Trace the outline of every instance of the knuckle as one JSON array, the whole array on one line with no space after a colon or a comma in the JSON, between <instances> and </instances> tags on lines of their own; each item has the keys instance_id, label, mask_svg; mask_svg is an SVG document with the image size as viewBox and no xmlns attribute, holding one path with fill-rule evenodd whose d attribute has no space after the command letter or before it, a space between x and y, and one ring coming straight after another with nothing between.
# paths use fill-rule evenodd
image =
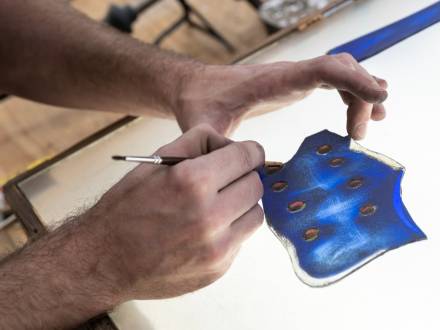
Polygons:
<instances>
[{"instance_id":1,"label":"knuckle","mask_svg":"<svg viewBox=\"0 0 440 330\"><path fill-rule=\"evenodd\" d=\"M321 63L322 63L330 59L333 56L327 55L323 55L316 57L304 62L309 62L315 67Z\"/></svg>"},{"instance_id":2,"label":"knuckle","mask_svg":"<svg viewBox=\"0 0 440 330\"><path fill-rule=\"evenodd\" d=\"M255 141L248 141L253 144L258 153L259 157L259 160L261 163L264 162L265 158L265 151L262 145L259 143Z\"/></svg>"},{"instance_id":3,"label":"knuckle","mask_svg":"<svg viewBox=\"0 0 440 330\"><path fill-rule=\"evenodd\" d=\"M219 279L223 276L225 272L214 272L207 274L203 280L203 286L201 287L205 287L213 283Z\"/></svg>"},{"instance_id":4,"label":"knuckle","mask_svg":"<svg viewBox=\"0 0 440 330\"><path fill-rule=\"evenodd\" d=\"M256 206L254 213L255 211L254 219L257 227L261 226L263 224L264 220L264 212L261 206L259 205Z\"/></svg>"},{"instance_id":5,"label":"knuckle","mask_svg":"<svg viewBox=\"0 0 440 330\"><path fill-rule=\"evenodd\" d=\"M207 203L208 206L197 206L191 211L191 215L189 218L188 228L191 232L190 234L193 239L199 241L203 242L207 242L211 241L214 235L220 230L218 229L224 226L224 218L218 215L212 211L213 208L209 206L209 203Z\"/></svg>"},{"instance_id":6,"label":"knuckle","mask_svg":"<svg viewBox=\"0 0 440 330\"><path fill-rule=\"evenodd\" d=\"M217 266L216 271L217 275L219 275L219 277L223 276L229 269L231 266L235 257L236 256L231 256L233 257L224 258L223 262Z\"/></svg>"},{"instance_id":7,"label":"knuckle","mask_svg":"<svg viewBox=\"0 0 440 330\"><path fill-rule=\"evenodd\" d=\"M202 171L195 171L190 165L186 164L181 164L170 169L170 179L172 184L177 188L178 192L183 192L187 197L194 198L198 201L206 196L208 188L207 181L208 178L202 174Z\"/></svg>"},{"instance_id":8,"label":"knuckle","mask_svg":"<svg viewBox=\"0 0 440 330\"><path fill-rule=\"evenodd\" d=\"M200 257L200 259L202 266L206 268L208 270L214 271L221 267L222 262L223 263L225 256L225 252L223 248L218 244L208 244L202 249Z\"/></svg>"},{"instance_id":9,"label":"knuckle","mask_svg":"<svg viewBox=\"0 0 440 330\"><path fill-rule=\"evenodd\" d=\"M232 143L237 152L239 161L242 168L249 170L253 169L259 164L254 160L258 157L258 162L264 162L264 150L261 145L254 141L246 141L242 142L238 142ZM258 153L258 156L255 154Z\"/></svg>"},{"instance_id":10,"label":"knuckle","mask_svg":"<svg viewBox=\"0 0 440 330\"><path fill-rule=\"evenodd\" d=\"M354 58L350 53L344 52L343 53L337 54L336 57L342 60L348 62L352 62L356 60Z\"/></svg>"},{"instance_id":11,"label":"knuckle","mask_svg":"<svg viewBox=\"0 0 440 330\"><path fill-rule=\"evenodd\" d=\"M260 199L263 197L264 191L264 187L259 175L256 171L253 171L251 174L254 188L256 196Z\"/></svg>"},{"instance_id":12,"label":"knuckle","mask_svg":"<svg viewBox=\"0 0 440 330\"><path fill-rule=\"evenodd\" d=\"M243 240L245 239L257 230L264 222L264 212L260 205L257 204L247 215L246 218L243 223L243 234L244 232Z\"/></svg>"},{"instance_id":13,"label":"knuckle","mask_svg":"<svg viewBox=\"0 0 440 330\"><path fill-rule=\"evenodd\" d=\"M199 227L199 236L202 240L206 241L210 241L213 237L217 235L230 225L231 219L226 215L224 213L222 209L224 203L216 203L215 198L207 203L207 207L201 208L198 214L197 219L202 222Z\"/></svg>"},{"instance_id":14,"label":"knuckle","mask_svg":"<svg viewBox=\"0 0 440 330\"><path fill-rule=\"evenodd\" d=\"M200 213L196 215L195 216L195 220L191 226L190 225L191 231L191 235L194 240L199 241L204 241L209 240L212 234L212 226L206 219L205 215Z\"/></svg>"},{"instance_id":15,"label":"knuckle","mask_svg":"<svg viewBox=\"0 0 440 330\"><path fill-rule=\"evenodd\" d=\"M166 143L168 144L163 145L154 152L155 155L166 155L172 153L172 152L174 145L175 140L174 142Z\"/></svg>"},{"instance_id":16,"label":"knuckle","mask_svg":"<svg viewBox=\"0 0 440 330\"><path fill-rule=\"evenodd\" d=\"M196 131L202 134L210 135L216 133L217 133L215 129L210 125L206 123L202 123L192 128Z\"/></svg>"},{"instance_id":17,"label":"knuckle","mask_svg":"<svg viewBox=\"0 0 440 330\"><path fill-rule=\"evenodd\" d=\"M261 199L264 193L264 187L262 182L258 173L254 170L247 174L244 183L248 192L249 196L251 196L254 201L256 202Z\"/></svg>"},{"instance_id":18,"label":"knuckle","mask_svg":"<svg viewBox=\"0 0 440 330\"><path fill-rule=\"evenodd\" d=\"M209 192L209 188L206 183L201 182L191 179L191 181L188 185L187 190L187 197L190 202L197 207L201 216L206 216L208 205Z\"/></svg>"},{"instance_id":19,"label":"knuckle","mask_svg":"<svg viewBox=\"0 0 440 330\"><path fill-rule=\"evenodd\" d=\"M337 56L339 55L324 55L318 58L319 61L318 62L321 66L325 66L329 63L332 63L337 62Z\"/></svg>"},{"instance_id":20,"label":"knuckle","mask_svg":"<svg viewBox=\"0 0 440 330\"><path fill-rule=\"evenodd\" d=\"M327 80L332 66L336 65L337 60L332 56L328 55L326 55L320 58L322 59L316 63L315 70L315 79L317 82L321 82Z\"/></svg>"},{"instance_id":21,"label":"knuckle","mask_svg":"<svg viewBox=\"0 0 440 330\"><path fill-rule=\"evenodd\" d=\"M179 187L183 187L186 178L185 178L187 170L183 163L178 165L170 168L169 167L168 174L168 182L169 182L175 186Z\"/></svg>"},{"instance_id":22,"label":"knuckle","mask_svg":"<svg viewBox=\"0 0 440 330\"><path fill-rule=\"evenodd\" d=\"M241 167L246 168L252 168L253 166L252 157L249 151L244 142L237 142L233 143L233 145L234 149L235 147L237 153L239 156L238 158L240 162Z\"/></svg>"}]
</instances>

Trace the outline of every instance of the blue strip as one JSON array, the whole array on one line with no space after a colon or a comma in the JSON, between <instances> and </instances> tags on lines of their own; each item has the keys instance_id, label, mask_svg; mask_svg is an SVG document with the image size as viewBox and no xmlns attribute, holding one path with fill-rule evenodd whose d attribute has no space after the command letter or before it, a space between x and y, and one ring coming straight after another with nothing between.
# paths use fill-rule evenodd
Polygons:
<instances>
[{"instance_id":1,"label":"blue strip","mask_svg":"<svg viewBox=\"0 0 440 330\"><path fill-rule=\"evenodd\" d=\"M327 54L332 55L345 52L349 53L359 62L375 55L403 40L415 34L440 21L440 0L432 5L418 12L389 25L330 50Z\"/></svg>"}]
</instances>

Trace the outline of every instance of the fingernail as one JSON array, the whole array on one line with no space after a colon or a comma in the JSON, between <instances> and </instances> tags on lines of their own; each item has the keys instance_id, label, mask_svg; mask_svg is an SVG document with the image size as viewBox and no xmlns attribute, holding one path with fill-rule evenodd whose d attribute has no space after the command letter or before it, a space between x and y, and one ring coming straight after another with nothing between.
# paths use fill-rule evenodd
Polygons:
<instances>
[{"instance_id":1,"label":"fingernail","mask_svg":"<svg viewBox=\"0 0 440 330\"><path fill-rule=\"evenodd\" d=\"M373 77L376 81L382 88L386 89L388 88L388 84L386 80L378 77L377 76L373 76Z\"/></svg>"},{"instance_id":2,"label":"fingernail","mask_svg":"<svg viewBox=\"0 0 440 330\"><path fill-rule=\"evenodd\" d=\"M388 82L386 80L382 79L380 80L381 86L382 88L387 89L388 87Z\"/></svg>"},{"instance_id":3,"label":"fingernail","mask_svg":"<svg viewBox=\"0 0 440 330\"><path fill-rule=\"evenodd\" d=\"M378 94L377 99L377 103L383 103L388 97L388 93L385 89L381 88L379 89L381 90L377 90Z\"/></svg>"},{"instance_id":4,"label":"fingernail","mask_svg":"<svg viewBox=\"0 0 440 330\"><path fill-rule=\"evenodd\" d=\"M363 139L366 135L367 128L367 124L366 123L362 123L358 125L357 125L354 130L353 138L357 140Z\"/></svg>"},{"instance_id":5,"label":"fingernail","mask_svg":"<svg viewBox=\"0 0 440 330\"><path fill-rule=\"evenodd\" d=\"M381 89L383 89L377 81L376 79L373 79L371 80L373 84L374 84L376 88Z\"/></svg>"},{"instance_id":6,"label":"fingernail","mask_svg":"<svg viewBox=\"0 0 440 330\"><path fill-rule=\"evenodd\" d=\"M373 84L372 89L373 94L374 92L374 96L372 99L374 103L381 103L385 101L387 99L388 95L386 88L382 87L377 81L373 79L372 84Z\"/></svg>"}]
</instances>

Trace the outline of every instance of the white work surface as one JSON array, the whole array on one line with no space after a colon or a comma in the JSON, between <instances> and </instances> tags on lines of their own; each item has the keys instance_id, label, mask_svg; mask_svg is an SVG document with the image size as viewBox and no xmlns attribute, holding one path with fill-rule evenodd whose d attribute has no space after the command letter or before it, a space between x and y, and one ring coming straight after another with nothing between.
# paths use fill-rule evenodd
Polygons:
<instances>
[{"instance_id":1,"label":"white work surface","mask_svg":"<svg viewBox=\"0 0 440 330\"><path fill-rule=\"evenodd\" d=\"M439 140L440 111L438 107L440 95L440 25L436 25L362 63L372 73L387 79L389 83L388 116L385 122L371 124L367 139L361 143L366 147L383 153L405 165L407 170L403 182L403 199L413 218L429 237L427 241L411 244L382 256L336 284L325 288L313 289L300 282L294 274L286 251L265 225L245 244L230 270L223 278L207 288L182 297L160 301L137 301L126 303L115 310L110 316L121 329L198 330L215 329L301 329L311 330L320 329L413 329L440 330L440 248L439 197L440 177L437 167L440 163ZM148 154L179 135L178 127L170 121L155 119L144 119L136 121L29 179L21 185L41 219L47 224L53 224L96 200L106 190L130 169L132 165L111 162L111 154ZM405 16L434 2L418 0L393 1L369 0L353 6L302 33L296 33L253 57L247 62L264 63L282 60L298 60L320 55L338 45ZM335 91L317 91L307 99L280 111L247 120L240 127L232 138L257 140L266 148L267 159L286 161L293 155L304 138L325 128L345 136L345 108Z\"/></svg>"}]
</instances>

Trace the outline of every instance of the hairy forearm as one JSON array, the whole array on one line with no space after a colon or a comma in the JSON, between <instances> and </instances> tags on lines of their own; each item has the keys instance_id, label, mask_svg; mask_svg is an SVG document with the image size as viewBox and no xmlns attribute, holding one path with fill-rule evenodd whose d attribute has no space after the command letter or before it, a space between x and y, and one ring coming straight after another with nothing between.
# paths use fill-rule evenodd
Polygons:
<instances>
[{"instance_id":1,"label":"hairy forearm","mask_svg":"<svg viewBox=\"0 0 440 330\"><path fill-rule=\"evenodd\" d=\"M96 233L92 221L85 222L81 219L74 219L67 224L45 237L26 247L18 253L10 257L0 265L0 329L56 329L73 327L109 309L119 302L119 290L124 287L116 273L109 270L108 266L111 262L106 257L109 247L102 244L98 245L92 233Z\"/></svg>"},{"instance_id":2,"label":"hairy forearm","mask_svg":"<svg viewBox=\"0 0 440 330\"><path fill-rule=\"evenodd\" d=\"M170 115L176 105L176 98L186 77L201 64L155 48L89 19L71 7L66 1L56 0L1 0L0 5L0 29L2 37L0 44L0 90L27 98L46 103L75 108L113 111L138 115L153 111Z\"/></svg>"}]
</instances>

